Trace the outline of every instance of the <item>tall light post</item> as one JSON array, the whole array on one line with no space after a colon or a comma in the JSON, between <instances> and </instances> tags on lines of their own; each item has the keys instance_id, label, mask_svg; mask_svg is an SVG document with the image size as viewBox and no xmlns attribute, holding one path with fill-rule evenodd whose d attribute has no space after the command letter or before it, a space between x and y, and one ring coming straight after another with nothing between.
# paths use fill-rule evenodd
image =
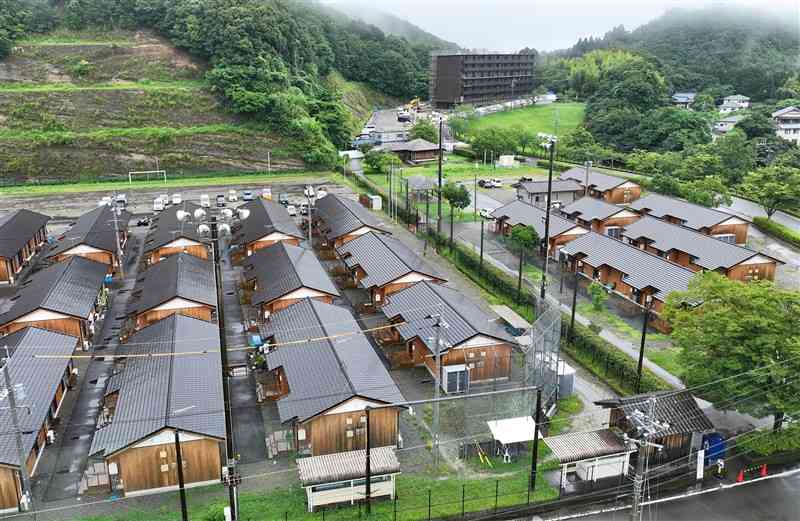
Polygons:
<instances>
[{"instance_id":1,"label":"tall light post","mask_svg":"<svg viewBox=\"0 0 800 521\"><path fill-rule=\"evenodd\" d=\"M231 521L237 521L239 512L238 497L238 486L241 482L241 478L236 470L236 460L233 439L233 429L228 372L228 359L223 300L223 293L220 246L220 236L229 236L232 228L228 222L219 222L219 217L213 216L207 217L206 211L202 209L196 209L193 214L182 210L177 212L177 218L182 222L193 221L197 226L197 230L200 235L211 239L217 299L217 323L220 348L221 370L226 438L226 447L227 465L224 470L223 477L224 482L229 489L229 502L231 517ZM220 211L222 219L228 221L233 220L234 214L231 209L224 208ZM240 208L237 212L239 220L243 220L249 217L249 210Z\"/></svg>"},{"instance_id":2,"label":"tall light post","mask_svg":"<svg viewBox=\"0 0 800 521\"><path fill-rule=\"evenodd\" d=\"M308 185L304 190L304 194L307 199L307 214L308 236L309 247L313 248L312 229L313 218L312 217L313 211L315 207L316 195L315 189L312 185Z\"/></svg>"},{"instance_id":3,"label":"tall light post","mask_svg":"<svg viewBox=\"0 0 800 521\"><path fill-rule=\"evenodd\" d=\"M552 182L554 166L554 156L557 140L557 136L543 133L539 133L538 137L543 140L541 146L545 148L549 153L548 189L547 191L545 223L544 246L545 255L544 264L544 271L542 277L540 293L540 299L545 300L546 282L548 273L549 257L550 223L550 219L552 191Z\"/></svg>"}]
</instances>

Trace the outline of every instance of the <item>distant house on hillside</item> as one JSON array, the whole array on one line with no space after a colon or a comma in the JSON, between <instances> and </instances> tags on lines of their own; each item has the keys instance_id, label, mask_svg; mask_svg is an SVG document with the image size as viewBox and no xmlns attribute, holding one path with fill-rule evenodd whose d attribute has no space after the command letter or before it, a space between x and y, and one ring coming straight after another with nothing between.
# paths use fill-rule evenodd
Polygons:
<instances>
[{"instance_id":1,"label":"distant house on hillside","mask_svg":"<svg viewBox=\"0 0 800 521\"><path fill-rule=\"evenodd\" d=\"M714 124L712 137L715 141L719 136L726 134L732 130L740 120L745 117L741 115L731 115L726 117L722 118Z\"/></svg>"},{"instance_id":2,"label":"distant house on hillside","mask_svg":"<svg viewBox=\"0 0 800 521\"><path fill-rule=\"evenodd\" d=\"M672 101L673 105L678 107L687 109L691 106L695 99L697 94L696 92L677 92L671 96Z\"/></svg>"},{"instance_id":3,"label":"distant house on hillside","mask_svg":"<svg viewBox=\"0 0 800 521\"><path fill-rule=\"evenodd\" d=\"M724 98L722 104L719 109L720 114L726 114L740 110L748 109L750 106L750 98L742 95L732 95Z\"/></svg>"},{"instance_id":4,"label":"distant house on hillside","mask_svg":"<svg viewBox=\"0 0 800 521\"><path fill-rule=\"evenodd\" d=\"M796 144L800 144L800 107L790 106L772 113L772 117L776 124L776 135L786 140L795 142Z\"/></svg>"}]
</instances>

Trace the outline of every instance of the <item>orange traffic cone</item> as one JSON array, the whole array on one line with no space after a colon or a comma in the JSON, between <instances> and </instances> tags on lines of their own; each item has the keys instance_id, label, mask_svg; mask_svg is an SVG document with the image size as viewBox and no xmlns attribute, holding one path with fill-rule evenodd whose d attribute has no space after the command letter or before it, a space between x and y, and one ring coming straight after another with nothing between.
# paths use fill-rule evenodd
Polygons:
<instances>
[{"instance_id":1,"label":"orange traffic cone","mask_svg":"<svg viewBox=\"0 0 800 521\"><path fill-rule=\"evenodd\" d=\"M762 477L766 477L768 473L767 466L767 464L762 464L760 470L760 476Z\"/></svg>"},{"instance_id":2,"label":"orange traffic cone","mask_svg":"<svg viewBox=\"0 0 800 521\"><path fill-rule=\"evenodd\" d=\"M744 480L744 471L742 468L737 475L736 481L737 483L745 481Z\"/></svg>"}]
</instances>

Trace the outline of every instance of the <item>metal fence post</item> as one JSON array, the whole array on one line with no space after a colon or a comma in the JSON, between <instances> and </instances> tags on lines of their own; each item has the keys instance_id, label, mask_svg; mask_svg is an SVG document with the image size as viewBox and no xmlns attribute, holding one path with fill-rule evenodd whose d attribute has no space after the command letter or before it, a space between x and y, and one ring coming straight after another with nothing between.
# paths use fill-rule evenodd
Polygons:
<instances>
[{"instance_id":1,"label":"metal fence post","mask_svg":"<svg viewBox=\"0 0 800 521\"><path fill-rule=\"evenodd\" d=\"M393 501L393 521L396 521L397 519L397 499L396 490L395 493Z\"/></svg>"},{"instance_id":2,"label":"metal fence post","mask_svg":"<svg viewBox=\"0 0 800 521\"><path fill-rule=\"evenodd\" d=\"M429 489L428 492L428 521L431 521L432 517L431 506L431 489Z\"/></svg>"},{"instance_id":3,"label":"metal fence post","mask_svg":"<svg viewBox=\"0 0 800 521\"><path fill-rule=\"evenodd\" d=\"M494 511L496 512L498 508L499 492L499 480L496 480L495 495L495 500Z\"/></svg>"},{"instance_id":4,"label":"metal fence post","mask_svg":"<svg viewBox=\"0 0 800 521\"><path fill-rule=\"evenodd\" d=\"M465 484L462 484L462 491L461 512L461 516L463 520L465 517Z\"/></svg>"}]
</instances>

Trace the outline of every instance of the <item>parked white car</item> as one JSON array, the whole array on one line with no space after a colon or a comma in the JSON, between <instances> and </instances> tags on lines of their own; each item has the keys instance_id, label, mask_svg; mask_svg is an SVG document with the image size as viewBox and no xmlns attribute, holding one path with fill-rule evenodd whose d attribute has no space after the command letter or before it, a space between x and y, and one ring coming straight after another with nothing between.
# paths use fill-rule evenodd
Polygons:
<instances>
[{"instance_id":1,"label":"parked white car","mask_svg":"<svg viewBox=\"0 0 800 521\"><path fill-rule=\"evenodd\" d=\"M228 202L234 202L238 201L238 196L236 190L229 190L228 195Z\"/></svg>"},{"instance_id":2,"label":"parked white car","mask_svg":"<svg viewBox=\"0 0 800 521\"><path fill-rule=\"evenodd\" d=\"M164 210L165 206L164 200L160 197L158 197L153 200L153 211L155 212L159 212Z\"/></svg>"},{"instance_id":3,"label":"parked white car","mask_svg":"<svg viewBox=\"0 0 800 521\"><path fill-rule=\"evenodd\" d=\"M206 208L210 208L211 204L210 200L210 196L207 194L201 194L200 199L200 201L201 207Z\"/></svg>"},{"instance_id":4,"label":"parked white car","mask_svg":"<svg viewBox=\"0 0 800 521\"><path fill-rule=\"evenodd\" d=\"M296 216L297 214L297 210L295 206L293 205L288 205L286 208L287 211L290 216Z\"/></svg>"},{"instance_id":5,"label":"parked white car","mask_svg":"<svg viewBox=\"0 0 800 521\"><path fill-rule=\"evenodd\" d=\"M182 203L182 195L179 193L174 193L172 196L172 204L177 205Z\"/></svg>"}]
</instances>

